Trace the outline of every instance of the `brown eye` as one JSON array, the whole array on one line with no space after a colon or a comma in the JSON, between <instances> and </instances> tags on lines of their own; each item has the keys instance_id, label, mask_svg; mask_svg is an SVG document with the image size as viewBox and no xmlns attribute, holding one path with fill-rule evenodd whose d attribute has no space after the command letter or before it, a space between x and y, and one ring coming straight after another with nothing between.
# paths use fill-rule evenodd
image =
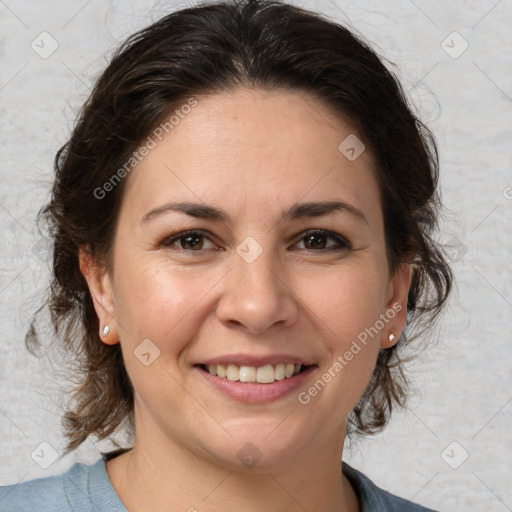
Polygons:
<instances>
[{"instance_id":1,"label":"brown eye","mask_svg":"<svg viewBox=\"0 0 512 512\"><path fill-rule=\"evenodd\" d=\"M201 249L203 245L203 236L195 234L191 234L187 235L184 235L177 240L181 243L181 248L186 249Z\"/></svg>"},{"instance_id":2,"label":"brown eye","mask_svg":"<svg viewBox=\"0 0 512 512\"><path fill-rule=\"evenodd\" d=\"M330 251L350 249L351 247L349 243L340 236L325 230L317 230L315 231L310 231L303 235L299 243L303 243L303 249L313 251Z\"/></svg>"},{"instance_id":3,"label":"brown eye","mask_svg":"<svg viewBox=\"0 0 512 512\"><path fill-rule=\"evenodd\" d=\"M312 234L305 237L304 236L305 245L306 249L321 249L325 248L326 244L326 237L323 235L316 234Z\"/></svg>"},{"instance_id":4,"label":"brown eye","mask_svg":"<svg viewBox=\"0 0 512 512\"><path fill-rule=\"evenodd\" d=\"M189 231L187 232L183 232L165 240L161 245L168 246L172 246L176 247L185 251L199 251L205 249L212 248L210 247L205 247L206 241L209 241L213 248L214 246L209 237L200 232L196 231Z\"/></svg>"}]
</instances>

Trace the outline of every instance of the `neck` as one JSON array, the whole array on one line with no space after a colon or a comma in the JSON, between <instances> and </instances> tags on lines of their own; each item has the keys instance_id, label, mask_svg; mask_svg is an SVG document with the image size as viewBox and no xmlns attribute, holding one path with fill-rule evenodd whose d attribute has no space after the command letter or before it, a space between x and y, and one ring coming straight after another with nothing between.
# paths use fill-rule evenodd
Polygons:
<instances>
[{"instance_id":1,"label":"neck","mask_svg":"<svg viewBox=\"0 0 512 512\"><path fill-rule=\"evenodd\" d=\"M163 440L159 434L155 436L136 436L136 441L133 449L107 462L107 470L111 483L129 512L180 510L191 512L230 512L234 511L257 512L264 510L283 512L359 512L359 505L354 490L341 471L341 460L343 440L320 446L311 443L306 452L301 452L281 463L246 467L238 465L219 464L208 454L201 455L182 445Z\"/></svg>"}]
</instances>

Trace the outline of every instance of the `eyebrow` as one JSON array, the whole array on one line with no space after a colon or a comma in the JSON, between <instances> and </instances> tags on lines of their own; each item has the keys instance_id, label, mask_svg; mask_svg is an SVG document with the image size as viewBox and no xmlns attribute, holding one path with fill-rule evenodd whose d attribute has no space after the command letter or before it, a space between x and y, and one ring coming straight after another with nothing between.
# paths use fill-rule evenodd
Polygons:
<instances>
[{"instance_id":1,"label":"eyebrow","mask_svg":"<svg viewBox=\"0 0 512 512\"><path fill-rule=\"evenodd\" d=\"M312 202L296 203L282 214L281 221L292 221L307 217L317 217L337 212L346 212L363 221L368 225L368 221L361 210L346 202L342 201L318 201ZM145 214L141 220L141 224L150 221L163 214L173 211L181 212L193 217L198 218L230 223L230 216L223 210L213 206L200 203L188 202L179 202L175 203L168 203L152 210Z\"/></svg>"}]
</instances>

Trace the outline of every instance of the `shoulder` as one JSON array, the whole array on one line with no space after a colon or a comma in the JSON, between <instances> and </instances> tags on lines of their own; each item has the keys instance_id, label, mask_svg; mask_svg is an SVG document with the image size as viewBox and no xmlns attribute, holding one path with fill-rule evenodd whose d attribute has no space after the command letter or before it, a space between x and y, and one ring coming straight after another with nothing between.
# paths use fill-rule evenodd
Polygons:
<instances>
[{"instance_id":1,"label":"shoulder","mask_svg":"<svg viewBox=\"0 0 512 512\"><path fill-rule=\"evenodd\" d=\"M53 510L57 512L72 510L71 506L67 499L68 487L76 484L77 488L83 488L83 484L87 479L87 474L90 468L82 464L76 463L63 474L49 477L40 478L21 483L0 487L0 512L6 512L38 510L42 512Z\"/></svg>"},{"instance_id":2,"label":"shoulder","mask_svg":"<svg viewBox=\"0 0 512 512\"><path fill-rule=\"evenodd\" d=\"M35 510L39 512L72 512L76 510L108 510L114 512L125 512L125 508L121 504L106 475L104 458L91 465L85 465L81 463L76 463L65 472L59 475L41 478L7 486L0 486L0 512L31 512Z\"/></svg>"},{"instance_id":3,"label":"shoulder","mask_svg":"<svg viewBox=\"0 0 512 512\"><path fill-rule=\"evenodd\" d=\"M431 509L422 506L390 493L380 488L371 481L367 476L342 461L342 470L352 485L361 503L361 512L436 512Z\"/></svg>"}]
</instances>

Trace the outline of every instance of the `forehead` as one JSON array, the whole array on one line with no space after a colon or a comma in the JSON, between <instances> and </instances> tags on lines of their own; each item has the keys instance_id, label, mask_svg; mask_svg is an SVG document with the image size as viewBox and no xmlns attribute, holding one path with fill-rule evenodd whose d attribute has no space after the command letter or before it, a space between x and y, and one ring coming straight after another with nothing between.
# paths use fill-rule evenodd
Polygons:
<instances>
[{"instance_id":1,"label":"forehead","mask_svg":"<svg viewBox=\"0 0 512 512\"><path fill-rule=\"evenodd\" d=\"M234 210L254 206L256 210L270 212L275 205L280 204L284 207L301 199L310 201L344 199L361 204L368 200L377 201L378 192L373 170L373 158L369 151L364 151L354 160L348 159L340 149L340 144L355 137L360 138L348 121L337 115L316 99L304 92L282 90L268 91L242 88L213 95L195 97L197 104L159 141L130 173L123 203L128 202L133 216L173 199L230 204Z\"/></svg>"}]
</instances>

